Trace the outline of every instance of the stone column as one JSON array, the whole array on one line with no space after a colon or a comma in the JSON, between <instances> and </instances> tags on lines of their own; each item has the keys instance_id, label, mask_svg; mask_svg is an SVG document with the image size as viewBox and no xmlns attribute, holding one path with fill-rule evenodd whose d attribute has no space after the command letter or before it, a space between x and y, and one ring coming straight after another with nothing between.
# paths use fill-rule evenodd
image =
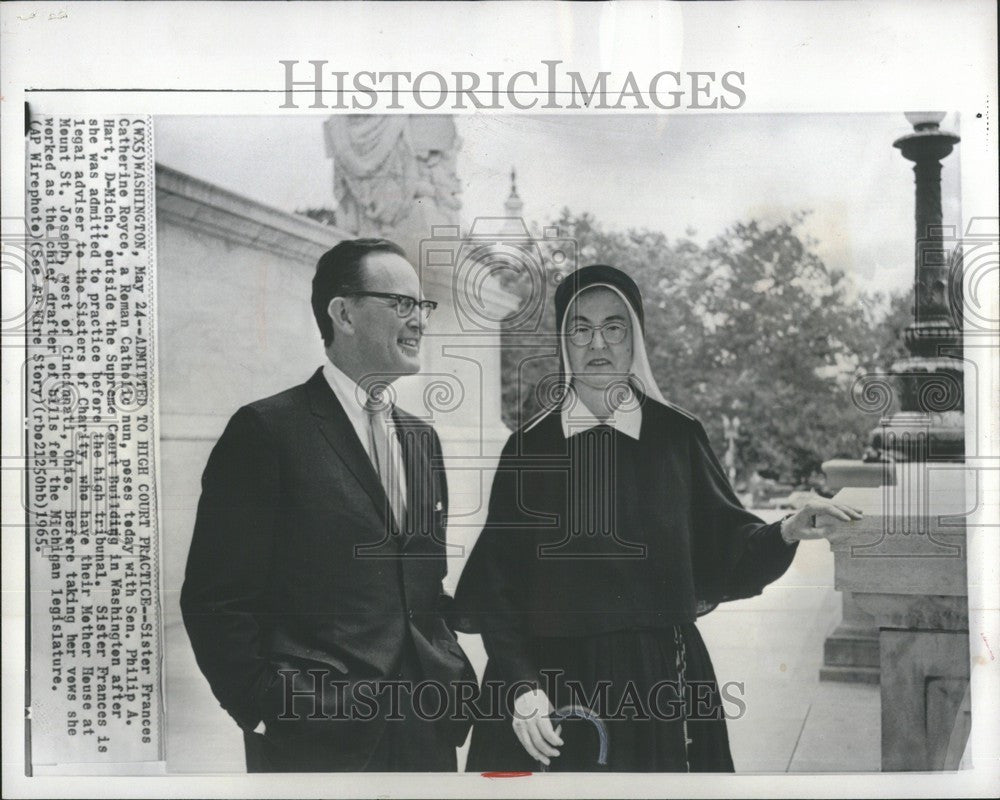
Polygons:
<instances>
[{"instance_id":1,"label":"stone column","mask_svg":"<svg viewBox=\"0 0 1000 800\"><path fill-rule=\"evenodd\" d=\"M970 729L968 613L965 535L966 499L965 490L961 320L957 313L961 273L947 248L942 219L940 184L941 160L949 154L960 137L938 129L944 113L906 114L915 131L893 142L914 165L916 180L915 217L914 319L904 335L910 355L891 366L901 409L882 421L872 434L870 468L884 467L883 481L868 488L844 488L836 497L865 511L865 520L851 524L852 540L834 546L836 588L850 593L854 607L869 616L877 627L882 719L882 767L884 771L956 769ZM883 398L888 409L893 388L879 375L871 380L866 394Z\"/></svg>"},{"instance_id":2,"label":"stone column","mask_svg":"<svg viewBox=\"0 0 1000 800\"><path fill-rule=\"evenodd\" d=\"M960 289L961 276L945 243L940 184L941 160L950 154L959 136L939 129L943 113L923 112L906 114L915 131L893 142L907 160L914 162L915 184L914 319L904 334L910 356L893 364L889 377L895 379L900 411L882 421L872 433L867 461L832 460L823 464L829 488L890 486L896 482L896 462L962 461L964 450L964 427L962 404L961 322L953 311L958 306L949 288ZM844 592L842 622L825 642L821 679L876 683L879 679L878 635L872 619L849 592ZM886 410L892 402L892 389L882 377L869 377L865 390L884 401Z\"/></svg>"}]
</instances>

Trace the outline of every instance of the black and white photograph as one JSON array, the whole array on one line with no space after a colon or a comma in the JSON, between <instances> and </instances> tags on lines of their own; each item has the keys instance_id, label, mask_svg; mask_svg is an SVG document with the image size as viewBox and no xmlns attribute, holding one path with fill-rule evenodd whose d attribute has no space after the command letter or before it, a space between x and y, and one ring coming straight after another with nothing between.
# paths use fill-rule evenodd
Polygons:
<instances>
[{"instance_id":1,"label":"black and white photograph","mask_svg":"<svg viewBox=\"0 0 1000 800\"><path fill-rule=\"evenodd\" d=\"M806 25L802 5L766 3L721 4L467 4L469 44L495 60L469 61L455 42L424 58L422 35L464 30L442 4L202 4L216 23L231 9L243 59L269 22L273 40L256 76L240 77L222 62L171 87L114 59L105 82L95 67L76 82L64 67L16 89L24 117L3 126L4 188L4 660L5 729L22 738L3 752L13 796L181 796L600 796L820 794L991 795L997 783L997 334L996 86L995 31L965 45L979 86L907 83L937 20L948 55L996 9L956 3L952 30L941 4L853 4L816 65L896 21L885 71L901 88L834 85L827 102L761 84L794 67L750 46L738 18L765 39L764 15L778 12L790 39ZM67 7L92 36L103 24L188 29L195 4L148 3L146 9ZM54 5L13 3L3 10L6 41L31 24L67 22ZM517 10L542 23L505 57L489 26L517 31ZM292 24L331 23L335 48ZM733 39L733 55L711 39L716 23ZM15 80L32 73L23 47Z\"/></svg>"},{"instance_id":2,"label":"black and white photograph","mask_svg":"<svg viewBox=\"0 0 1000 800\"><path fill-rule=\"evenodd\" d=\"M480 684L457 730L475 772L598 768L621 771L847 771L958 768L968 735L964 631L923 628L918 609L889 662L942 679L938 698L941 727L925 737L879 712L881 692L906 692L910 676L894 685L880 654L878 614L898 613L899 594L919 595L905 558L934 558L957 623L966 591L955 528L927 533L928 550L899 548L885 531L880 487L922 479L917 442L936 466L934 491L951 491L963 453L961 360L925 353L921 335L958 348L951 253L932 269L913 261L931 242L915 238L914 209L958 227L959 117L935 114L585 119L353 115L294 123L253 119L155 118L160 394L168 766L185 770L262 768L252 748L277 742L272 769L338 769L322 729L344 729L343 769L410 764L409 770L450 768L422 747L434 734L402 734L413 754L380 751L377 725L311 720L313 697L286 704L313 685L312 667L351 687L357 680L461 681L467 658ZM363 412L373 394L390 418L400 452L381 455ZM561 723L582 741L568 745L547 718L557 707L602 705L601 713ZM264 198L295 168L304 176L289 210L264 206ZM915 183L902 146L922 148L941 178L925 187ZM407 669L407 649L431 645L436 672ZM703 689L687 714L677 712L680 680ZM424 688L416 697L431 716L439 712L441 690ZM880 754L880 731L897 723L898 749ZM954 663L917 656L924 636ZM294 159L276 155L261 141L293 142ZM385 558L394 538L401 543L401 572ZM898 586L886 586L889 561L904 573ZM323 755L302 752L309 741L324 742Z\"/></svg>"}]
</instances>

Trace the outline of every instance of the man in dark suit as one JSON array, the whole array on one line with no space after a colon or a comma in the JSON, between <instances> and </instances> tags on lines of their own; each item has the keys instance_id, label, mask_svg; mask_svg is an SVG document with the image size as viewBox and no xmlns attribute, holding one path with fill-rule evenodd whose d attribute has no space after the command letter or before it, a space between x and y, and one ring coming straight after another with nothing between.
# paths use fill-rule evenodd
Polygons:
<instances>
[{"instance_id":1,"label":"man in dark suit","mask_svg":"<svg viewBox=\"0 0 1000 800\"><path fill-rule=\"evenodd\" d=\"M469 724L454 720L455 683L475 676L444 617L448 597L443 592L447 490L440 443L434 429L391 404L391 383L396 377L417 372L425 317L436 304L422 298L418 277L399 246L385 240L361 239L340 243L320 258L312 286L312 306L329 359L306 383L238 409L216 445L206 468L181 599L184 620L198 663L219 702L244 731L248 771L404 771L456 769L455 748L464 740Z\"/></svg>"}]
</instances>

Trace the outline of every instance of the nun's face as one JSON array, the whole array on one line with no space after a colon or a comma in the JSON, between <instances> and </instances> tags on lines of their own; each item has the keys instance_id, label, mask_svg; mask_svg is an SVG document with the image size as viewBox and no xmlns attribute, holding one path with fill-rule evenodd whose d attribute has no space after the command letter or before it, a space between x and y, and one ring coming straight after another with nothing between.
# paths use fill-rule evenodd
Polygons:
<instances>
[{"instance_id":1,"label":"nun's face","mask_svg":"<svg viewBox=\"0 0 1000 800\"><path fill-rule=\"evenodd\" d=\"M630 316L625 301L613 290L603 287L597 287L582 291L572 302L567 311L565 326L567 355L573 378L593 388L602 389L628 375L631 371L633 348L633 334Z\"/></svg>"}]
</instances>

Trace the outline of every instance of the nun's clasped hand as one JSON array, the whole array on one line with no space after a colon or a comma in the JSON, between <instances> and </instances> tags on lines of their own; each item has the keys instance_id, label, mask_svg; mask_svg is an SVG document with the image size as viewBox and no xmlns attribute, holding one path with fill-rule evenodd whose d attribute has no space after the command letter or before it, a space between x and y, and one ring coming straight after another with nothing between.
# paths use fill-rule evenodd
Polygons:
<instances>
[{"instance_id":1,"label":"nun's clasped hand","mask_svg":"<svg viewBox=\"0 0 1000 800\"><path fill-rule=\"evenodd\" d=\"M863 512L853 506L817 497L807 503L793 515L783 521L781 531L783 537L789 541L825 538L834 543L852 538L857 533L850 524L863 519Z\"/></svg>"}]
</instances>

